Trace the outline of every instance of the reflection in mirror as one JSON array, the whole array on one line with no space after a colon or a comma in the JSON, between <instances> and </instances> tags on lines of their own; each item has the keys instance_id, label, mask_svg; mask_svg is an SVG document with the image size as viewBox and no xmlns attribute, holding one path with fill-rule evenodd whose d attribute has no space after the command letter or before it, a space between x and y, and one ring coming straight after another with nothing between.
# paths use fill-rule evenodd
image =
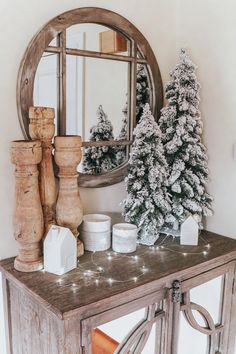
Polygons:
<instances>
[{"instance_id":1,"label":"reflection in mirror","mask_svg":"<svg viewBox=\"0 0 236 354\"><path fill-rule=\"evenodd\" d=\"M95 174L104 173L113 169L117 167L126 161L127 155L127 150L126 146L121 146L111 145L109 146L104 144L103 146L95 146L85 147L84 151L83 160L83 172L90 174ZM107 115L104 111L101 104L97 111L97 123L91 127L90 132L89 140L94 142L103 141L109 141L114 140L113 126ZM127 122L123 119L123 126L121 127L119 135L116 140L127 131Z\"/></svg>"},{"instance_id":2,"label":"reflection in mirror","mask_svg":"<svg viewBox=\"0 0 236 354\"><path fill-rule=\"evenodd\" d=\"M184 352L190 353L192 354L207 353L207 346L208 340L207 335L204 334L197 331L188 324L187 323L185 318L182 312L181 311L180 318L179 340L178 347L178 354L182 354ZM197 345L193 346L193 343L197 343Z\"/></svg>"},{"instance_id":3,"label":"reflection in mirror","mask_svg":"<svg viewBox=\"0 0 236 354\"><path fill-rule=\"evenodd\" d=\"M58 37L55 37L49 44L49 46L57 46L58 44Z\"/></svg>"},{"instance_id":4,"label":"reflection in mirror","mask_svg":"<svg viewBox=\"0 0 236 354\"><path fill-rule=\"evenodd\" d=\"M58 94L58 84L57 65L58 55L50 53L44 53L40 61L36 72L34 84L33 98L33 102L34 106L39 106L50 107L55 108L55 123L56 127L55 131L57 132L57 116Z\"/></svg>"},{"instance_id":5,"label":"reflection in mirror","mask_svg":"<svg viewBox=\"0 0 236 354\"><path fill-rule=\"evenodd\" d=\"M66 34L67 48L79 49L110 54L124 55L128 55L129 42L122 34L109 28L108 27L96 24L89 23L87 24L77 24L70 27L66 30ZM80 40L76 41L77 36L81 36L82 34L84 38L84 44ZM70 42L72 37L73 38L76 40L73 43Z\"/></svg>"},{"instance_id":6,"label":"reflection in mirror","mask_svg":"<svg viewBox=\"0 0 236 354\"><path fill-rule=\"evenodd\" d=\"M199 286L194 288L190 291L191 301L192 301L204 307L210 314L215 324L220 323L221 305L222 305L221 300L221 292L223 280L223 276L220 276ZM214 294L214 299L210 296L206 298L205 295L206 293L210 294ZM202 325L202 320L201 316L198 316L199 321Z\"/></svg>"},{"instance_id":7,"label":"reflection in mirror","mask_svg":"<svg viewBox=\"0 0 236 354\"><path fill-rule=\"evenodd\" d=\"M96 113L101 104L112 125L115 139L120 133L123 115L122 110L127 99L126 96L128 88L128 63L94 58L72 56L66 55L67 65L66 71L67 73L67 109L66 134L77 134L81 135L83 140L90 140L91 128L98 123Z\"/></svg>"},{"instance_id":8,"label":"reflection in mirror","mask_svg":"<svg viewBox=\"0 0 236 354\"><path fill-rule=\"evenodd\" d=\"M216 325L221 322L222 301L221 301L223 276L214 279L194 288L190 290L190 299L191 303L195 303L203 307L208 313L214 324ZM208 346L209 340L207 335L202 333L196 329L191 327L182 313L181 312L180 325L180 332L178 348L178 353L180 354L187 350L187 352L191 352L191 354L195 354L204 353L208 352ZM207 326L206 320L198 311L190 309L195 319L199 325L204 327ZM206 297L205 294L214 294L214 297L210 296ZM197 343L197 346L192 346L193 341Z\"/></svg>"},{"instance_id":9,"label":"reflection in mirror","mask_svg":"<svg viewBox=\"0 0 236 354\"><path fill-rule=\"evenodd\" d=\"M158 119L163 102L162 82L158 65L152 49L140 31L127 20L121 16L108 10L90 7L86 8L74 9L54 18L38 32L28 46L20 67L17 88L17 106L19 118L24 135L29 139L29 129L28 110L31 105L55 107L56 117L56 135L82 135L83 141L83 148L91 147L116 146L117 164L118 168L113 168L114 164L110 164L112 171L104 174L100 169L100 176L87 175L81 176L79 182L81 186L94 187L109 185L122 181L127 170L128 155L133 138L132 134L136 121L140 119L142 106L148 99L154 115ZM97 124L96 112L100 104L113 128L113 137L105 144L101 141L89 141L92 127ZM143 64L144 75L137 74Z\"/></svg>"},{"instance_id":10,"label":"reflection in mirror","mask_svg":"<svg viewBox=\"0 0 236 354\"><path fill-rule=\"evenodd\" d=\"M151 86L150 79L148 73L148 71L146 65L138 64L137 67L136 96L136 123L138 123L141 117L143 111L143 107L144 107L147 102L151 105L150 99L151 95Z\"/></svg>"},{"instance_id":11,"label":"reflection in mirror","mask_svg":"<svg viewBox=\"0 0 236 354\"><path fill-rule=\"evenodd\" d=\"M102 352L106 350L106 352L111 354L114 353L120 343L122 343L128 335L135 331L136 326L144 320L145 316L145 310L144 308L126 315L102 325L97 329L95 329L93 337L93 351ZM157 328L155 323L154 323L147 341L143 349L142 350L142 354L153 354L157 352L155 346L155 335L159 336L161 334L157 332ZM130 352L134 352L131 350L135 350L135 346L137 346L137 342L134 340L134 344L129 348ZM138 335L137 338L138 341Z\"/></svg>"}]
</instances>

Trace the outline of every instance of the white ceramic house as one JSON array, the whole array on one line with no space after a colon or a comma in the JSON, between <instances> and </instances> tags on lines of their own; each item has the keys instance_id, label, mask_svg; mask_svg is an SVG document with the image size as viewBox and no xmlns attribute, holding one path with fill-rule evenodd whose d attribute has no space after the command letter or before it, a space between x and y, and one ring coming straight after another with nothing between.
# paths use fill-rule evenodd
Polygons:
<instances>
[{"instance_id":1,"label":"white ceramic house","mask_svg":"<svg viewBox=\"0 0 236 354\"><path fill-rule=\"evenodd\" d=\"M191 216L190 216L182 223L180 231L180 241L181 245L198 245L198 237L199 231L198 222Z\"/></svg>"},{"instance_id":2,"label":"white ceramic house","mask_svg":"<svg viewBox=\"0 0 236 354\"><path fill-rule=\"evenodd\" d=\"M48 272L53 273L57 275L61 275L77 267L77 246L76 239L72 233L68 228L53 225L50 229L44 241L44 270Z\"/></svg>"}]
</instances>

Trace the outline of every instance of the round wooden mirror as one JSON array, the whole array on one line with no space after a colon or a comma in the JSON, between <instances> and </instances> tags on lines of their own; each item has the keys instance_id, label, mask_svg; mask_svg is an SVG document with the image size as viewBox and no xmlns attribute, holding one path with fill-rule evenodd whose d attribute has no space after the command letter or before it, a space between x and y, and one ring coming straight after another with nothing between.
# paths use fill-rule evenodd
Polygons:
<instances>
[{"instance_id":1,"label":"round wooden mirror","mask_svg":"<svg viewBox=\"0 0 236 354\"><path fill-rule=\"evenodd\" d=\"M22 60L18 76L17 93L18 112L21 126L25 138L29 138L29 125L28 112L30 106L46 106L55 108L56 116L56 135L81 135L83 140L83 160L80 169L79 185L85 187L100 187L120 182L123 178L127 169L129 152L133 137L133 129L140 118L144 104L149 103L154 115L158 119L163 103L163 92L161 76L155 56L148 42L136 27L126 19L111 11L99 8L79 8L62 14L56 17L46 24L34 37L28 47Z\"/></svg>"}]
</instances>

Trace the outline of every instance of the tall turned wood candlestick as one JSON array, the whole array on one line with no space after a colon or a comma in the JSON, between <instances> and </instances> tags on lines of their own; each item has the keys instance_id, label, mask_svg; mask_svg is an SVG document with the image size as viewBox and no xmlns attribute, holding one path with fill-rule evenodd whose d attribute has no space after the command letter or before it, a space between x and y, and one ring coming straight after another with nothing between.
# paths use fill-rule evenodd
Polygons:
<instances>
[{"instance_id":1,"label":"tall turned wood candlestick","mask_svg":"<svg viewBox=\"0 0 236 354\"><path fill-rule=\"evenodd\" d=\"M78 226L81 224L83 216L83 212L78 185L78 176L77 167L81 160L82 153L81 152L81 148L82 144L80 136L55 136L55 160L60 169L59 178L59 192L56 207L56 217L58 225L70 228L70 229L76 238L78 237ZM84 250L83 243L78 238L78 257L84 254Z\"/></svg>"},{"instance_id":2,"label":"tall turned wood candlestick","mask_svg":"<svg viewBox=\"0 0 236 354\"><path fill-rule=\"evenodd\" d=\"M16 165L15 172L15 196L14 227L14 235L19 244L19 254L16 258L14 264L15 269L24 272L30 272L42 269L43 265L41 255L41 241L43 234L43 216L40 198L38 182L38 171L37 164L39 164L42 158L42 150L40 141L15 141L11 143L11 162Z\"/></svg>"},{"instance_id":3,"label":"tall turned wood candlestick","mask_svg":"<svg viewBox=\"0 0 236 354\"><path fill-rule=\"evenodd\" d=\"M55 132L55 127L54 123L55 113L53 108L43 107L30 107L29 112L29 117L30 121L29 128L30 137L34 140L35 139L41 141L42 149L42 160L39 167L39 184L41 201L43 210L44 220L44 234L48 234L47 233L51 225L55 223L55 215L56 193L56 186L53 168L52 157L52 140L54 136Z\"/></svg>"}]
</instances>

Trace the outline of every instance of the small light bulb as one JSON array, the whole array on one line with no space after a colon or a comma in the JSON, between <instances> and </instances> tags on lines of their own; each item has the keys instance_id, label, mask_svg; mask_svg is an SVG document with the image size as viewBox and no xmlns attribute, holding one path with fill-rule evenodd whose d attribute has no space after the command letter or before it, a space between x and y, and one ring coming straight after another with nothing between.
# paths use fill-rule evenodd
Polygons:
<instances>
[{"instance_id":1,"label":"small light bulb","mask_svg":"<svg viewBox=\"0 0 236 354\"><path fill-rule=\"evenodd\" d=\"M138 279L139 278L135 277L132 279L136 282Z\"/></svg>"},{"instance_id":2,"label":"small light bulb","mask_svg":"<svg viewBox=\"0 0 236 354\"><path fill-rule=\"evenodd\" d=\"M205 256L209 253L207 251L203 251L203 255Z\"/></svg>"},{"instance_id":3,"label":"small light bulb","mask_svg":"<svg viewBox=\"0 0 236 354\"><path fill-rule=\"evenodd\" d=\"M132 257L136 260L138 260L139 257L136 255Z\"/></svg>"},{"instance_id":4,"label":"small light bulb","mask_svg":"<svg viewBox=\"0 0 236 354\"><path fill-rule=\"evenodd\" d=\"M99 282L99 279L95 279L95 282L98 286Z\"/></svg>"},{"instance_id":5,"label":"small light bulb","mask_svg":"<svg viewBox=\"0 0 236 354\"><path fill-rule=\"evenodd\" d=\"M205 246L209 249L211 246L212 245L208 244Z\"/></svg>"},{"instance_id":6,"label":"small light bulb","mask_svg":"<svg viewBox=\"0 0 236 354\"><path fill-rule=\"evenodd\" d=\"M103 268L101 267L97 267L98 272L99 271L103 271Z\"/></svg>"},{"instance_id":7,"label":"small light bulb","mask_svg":"<svg viewBox=\"0 0 236 354\"><path fill-rule=\"evenodd\" d=\"M109 254L108 256L108 260L112 260L112 258Z\"/></svg>"},{"instance_id":8,"label":"small light bulb","mask_svg":"<svg viewBox=\"0 0 236 354\"><path fill-rule=\"evenodd\" d=\"M62 284L62 279L61 278L57 280L57 283Z\"/></svg>"},{"instance_id":9,"label":"small light bulb","mask_svg":"<svg viewBox=\"0 0 236 354\"><path fill-rule=\"evenodd\" d=\"M150 247L151 250L155 250L155 247L153 246Z\"/></svg>"},{"instance_id":10,"label":"small light bulb","mask_svg":"<svg viewBox=\"0 0 236 354\"><path fill-rule=\"evenodd\" d=\"M156 246L156 250L159 250L159 246Z\"/></svg>"},{"instance_id":11,"label":"small light bulb","mask_svg":"<svg viewBox=\"0 0 236 354\"><path fill-rule=\"evenodd\" d=\"M113 279L112 278L108 278L108 281L111 285L113 283Z\"/></svg>"},{"instance_id":12,"label":"small light bulb","mask_svg":"<svg viewBox=\"0 0 236 354\"><path fill-rule=\"evenodd\" d=\"M187 253L183 253L184 256L187 256Z\"/></svg>"},{"instance_id":13,"label":"small light bulb","mask_svg":"<svg viewBox=\"0 0 236 354\"><path fill-rule=\"evenodd\" d=\"M147 269L144 265L142 268L142 272L144 273L148 271L148 267Z\"/></svg>"},{"instance_id":14,"label":"small light bulb","mask_svg":"<svg viewBox=\"0 0 236 354\"><path fill-rule=\"evenodd\" d=\"M74 283L73 282L72 287L76 287L76 284Z\"/></svg>"},{"instance_id":15,"label":"small light bulb","mask_svg":"<svg viewBox=\"0 0 236 354\"><path fill-rule=\"evenodd\" d=\"M160 246L162 250L164 247L164 246Z\"/></svg>"}]
</instances>

